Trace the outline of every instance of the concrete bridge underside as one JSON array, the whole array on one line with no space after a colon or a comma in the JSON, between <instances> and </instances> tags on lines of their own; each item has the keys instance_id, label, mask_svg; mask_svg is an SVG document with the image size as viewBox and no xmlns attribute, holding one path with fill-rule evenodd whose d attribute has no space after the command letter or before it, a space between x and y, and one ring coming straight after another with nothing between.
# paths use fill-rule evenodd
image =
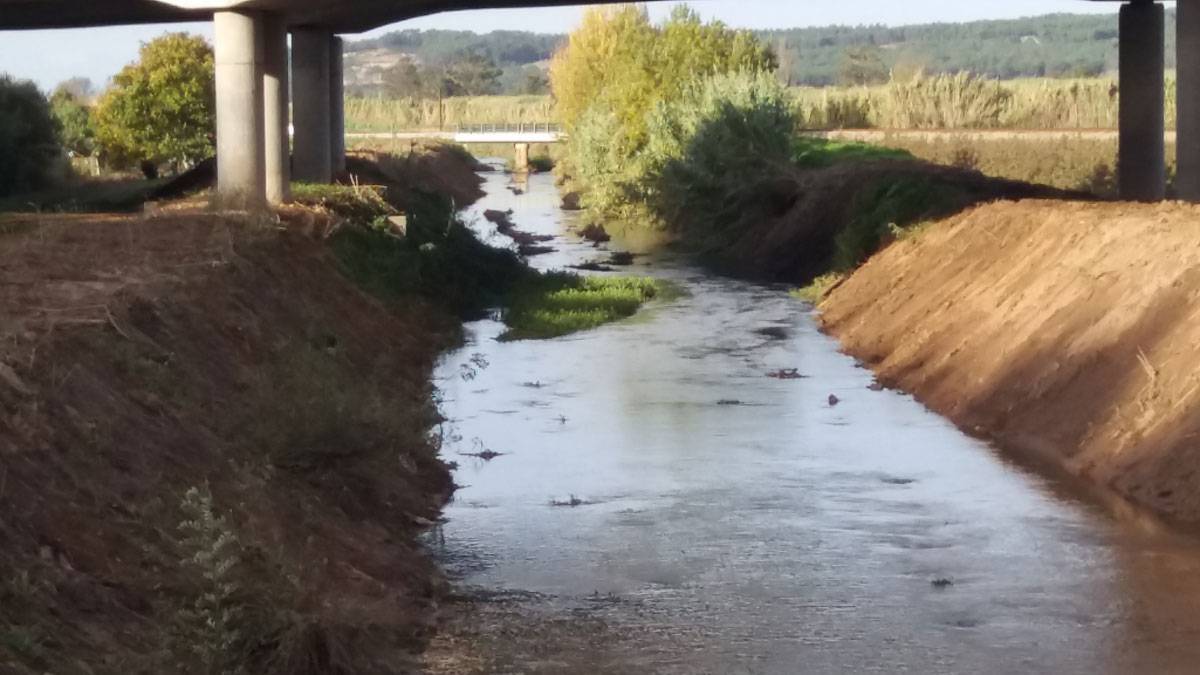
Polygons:
<instances>
[{"instance_id":1,"label":"concrete bridge underside","mask_svg":"<svg viewBox=\"0 0 1200 675\"><path fill-rule=\"evenodd\" d=\"M342 42L338 33L354 33L422 15L464 9L599 4L596 0L0 0L0 30L57 28L205 20L214 21L217 98L218 196L227 205L252 207L287 201L290 179L326 183L344 167L345 141L342 96ZM1164 199L1166 183L1164 140L1164 7L1151 0L1131 0L1120 7L1120 97L1118 177L1121 197L1132 200L1152 201ZM1178 44L1177 105L1177 190L1180 198L1200 202L1200 0L1177 1ZM291 123L295 129L294 148L289 148L289 79L291 95ZM289 69L288 34L292 37Z\"/></svg>"}]
</instances>

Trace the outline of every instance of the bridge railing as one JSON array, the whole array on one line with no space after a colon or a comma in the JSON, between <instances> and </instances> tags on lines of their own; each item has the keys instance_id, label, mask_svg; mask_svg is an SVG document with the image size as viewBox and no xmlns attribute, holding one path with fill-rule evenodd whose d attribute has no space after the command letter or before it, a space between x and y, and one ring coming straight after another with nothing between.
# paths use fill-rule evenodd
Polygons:
<instances>
[{"instance_id":1,"label":"bridge railing","mask_svg":"<svg viewBox=\"0 0 1200 675\"><path fill-rule=\"evenodd\" d=\"M455 129L456 133L473 133L477 134L488 133L561 133L563 130L561 125L556 123L538 122L536 123L510 123L488 124L459 124Z\"/></svg>"}]
</instances>

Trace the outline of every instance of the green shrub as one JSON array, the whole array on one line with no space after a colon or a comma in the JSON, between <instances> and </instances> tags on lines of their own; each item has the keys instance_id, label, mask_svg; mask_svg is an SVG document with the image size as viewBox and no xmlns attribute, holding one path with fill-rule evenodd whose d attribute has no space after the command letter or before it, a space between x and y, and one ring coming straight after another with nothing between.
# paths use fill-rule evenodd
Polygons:
<instances>
[{"instance_id":1,"label":"green shrub","mask_svg":"<svg viewBox=\"0 0 1200 675\"><path fill-rule=\"evenodd\" d=\"M652 24L643 8L627 5L588 11L581 26L572 33L566 46L555 55L550 72L558 115L569 132L569 172L583 192L583 204L599 215L637 221L647 217L640 195L651 186L644 153L652 142L651 129L656 107L696 97L698 78L729 73L773 71L777 63L771 51L748 33L731 30L719 22L704 24L695 12L681 6L660 27ZM669 137L659 128L660 142Z\"/></svg>"},{"instance_id":2,"label":"green shrub","mask_svg":"<svg viewBox=\"0 0 1200 675\"><path fill-rule=\"evenodd\" d=\"M728 211L732 196L766 176L781 171L791 160L791 148L796 119L785 90L771 73L763 72L709 76L693 83L679 100L661 103L648 118L648 141L634 164L640 196L660 221L674 227L695 229L705 233L719 231L736 217Z\"/></svg>"},{"instance_id":3,"label":"green shrub","mask_svg":"<svg viewBox=\"0 0 1200 675\"><path fill-rule=\"evenodd\" d=\"M4 75L0 80L0 196L39 189L50 182L61 156L58 127L47 101L32 82L17 82Z\"/></svg>"},{"instance_id":4,"label":"green shrub","mask_svg":"<svg viewBox=\"0 0 1200 675\"><path fill-rule=\"evenodd\" d=\"M60 89L51 96L50 103L52 113L61 131L62 147L78 156L90 156L95 148L95 134L90 111L86 105L65 89Z\"/></svg>"},{"instance_id":5,"label":"green shrub","mask_svg":"<svg viewBox=\"0 0 1200 675\"><path fill-rule=\"evenodd\" d=\"M374 202L366 205L346 204L353 197L343 192L340 199L327 201L326 205L352 220L350 226L341 228L334 236L331 244L344 272L361 287L384 300L393 301L413 292L424 295L460 314L470 315L500 304L516 282L535 274L511 251L493 248L481 242L457 216L449 199L417 192L408 203L406 236L399 239L381 227L380 215L385 215Z\"/></svg>"},{"instance_id":6,"label":"green shrub","mask_svg":"<svg viewBox=\"0 0 1200 675\"><path fill-rule=\"evenodd\" d=\"M846 226L839 231L835 239L835 251L832 267L834 271L845 272L851 271L863 262L887 241L896 237L906 226L953 212L970 202L970 197L962 187L927 176L907 176L895 178L885 178L863 192L855 206L855 215Z\"/></svg>"}]
</instances>

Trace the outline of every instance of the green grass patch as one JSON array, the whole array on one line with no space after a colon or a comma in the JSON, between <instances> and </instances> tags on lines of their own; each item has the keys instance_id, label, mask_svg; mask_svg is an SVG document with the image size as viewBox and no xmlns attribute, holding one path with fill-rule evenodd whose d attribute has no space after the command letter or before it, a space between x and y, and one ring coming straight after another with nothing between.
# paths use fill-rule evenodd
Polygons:
<instances>
[{"instance_id":1,"label":"green grass patch","mask_svg":"<svg viewBox=\"0 0 1200 675\"><path fill-rule=\"evenodd\" d=\"M368 186L304 183L293 183L291 188L293 200L301 204L325 208L336 213L343 218L362 224L379 225L382 218L398 214L398 210L388 203L380 186Z\"/></svg>"},{"instance_id":2,"label":"green grass patch","mask_svg":"<svg viewBox=\"0 0 1200 675\"><path fill-rule=\"evenodd\" d=\"M884 178L868 188L858 197L854 216L836 236L832 270L844 272L853 270L884 244L897 238L911 225L946 215L960 209L971 201L964 188L927 176Z\"/></svg>"},{"instance_id":3,"label":"green grass patch","mask_svg":"<svg viewBox=\"0 0 1200 675\"><path fill-rule=\"evenodd\" d=\"M803 168L821 168L848 161L863 161L889 159L896 160L913 159L913 155L906 151L867 143L831 140L807 136L797 136L793 142L793 162Z\"/></svg>"},{"instance_id":4,"label":"green grass patch","mask_svg":"<svg viewBox=\"0 0 1200 675\"><path fill-rule=\"evenodd\" d=\"M515 287L502 316L509 329L500 339L508 340L553 338L575 332L594 328L604 324L632 316L647 301L677 292L667 283L647 278L617 277L583 277L573 274L553 273L544 275Z\"/></svg>"},{"instance_id":5,"label":"green grass patch","mask_svg":"<svg viewBox=\"0 0 1200 675\"><path fill-rule=\"evenodd\" d=\"M503 339L531 339L555 337L590 328L633 315L648 300L668 292L671 286L650 279L584 277L566 273L540 273L528 266L512 251L491 247L479 240L471 229L462 223L449 199L431 193L409 192L406 196L407 235L395 236L385 219L399 212L380 191L369 187L296 184L292 191L297 202L325 207L349 221L333 235L330 244L343 272L364 290L387 302L397 302L416 293L464 317L478 316L492 308L500 307L509 329Z\"/></svg>"},{"instance_id":6,"label":"green grass patch","mask_svg":"<svg viewBox=\"0 0 1200 675\"><path fill-rule=\"evenodd\" d=\"M790 291L791 296L815 305L819 304L831 290L847 278L847 274L839 272L832 272L818 277L806 286Z\"/></svg>"},{"instance_id":7,"label":"green grass patch","mask_svg":"<svg viewBox=\"0 0 1200 675\"><path fill-rule=\"evenodd\" d=\"M463 316L471 316L503 302L508 293L517 283L537 275L512 252L491 247L483 243L457 217L450 201L439 196L418 194L409 200L407 218L407 236L398 238L379 225L378 215L366 220L351 220L351 226L342 228L332 237L331 246L345 274L366 290L386 301L394 301L414 293L424 296ZM369 216L376 212L352 204L351 210L362 209L362 215Z\"/></svg>"}]
</instances>

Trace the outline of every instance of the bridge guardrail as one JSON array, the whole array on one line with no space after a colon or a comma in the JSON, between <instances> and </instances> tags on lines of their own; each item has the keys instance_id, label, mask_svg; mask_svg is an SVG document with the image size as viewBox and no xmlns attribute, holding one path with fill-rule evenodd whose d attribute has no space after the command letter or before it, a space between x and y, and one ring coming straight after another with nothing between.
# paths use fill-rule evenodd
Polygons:
<instances>
[{"instance_id":1,"label":"bridge guardrail","mask_svg":"<svg viewBox=\"0 0 1200 675\"><path fill-rule=\"evenodd\" d=\"M497 124L458 124L455 129L456 133L561 133L563 130L561 125L556 123L501 123Z\"/></svg>"}]
</instances>

